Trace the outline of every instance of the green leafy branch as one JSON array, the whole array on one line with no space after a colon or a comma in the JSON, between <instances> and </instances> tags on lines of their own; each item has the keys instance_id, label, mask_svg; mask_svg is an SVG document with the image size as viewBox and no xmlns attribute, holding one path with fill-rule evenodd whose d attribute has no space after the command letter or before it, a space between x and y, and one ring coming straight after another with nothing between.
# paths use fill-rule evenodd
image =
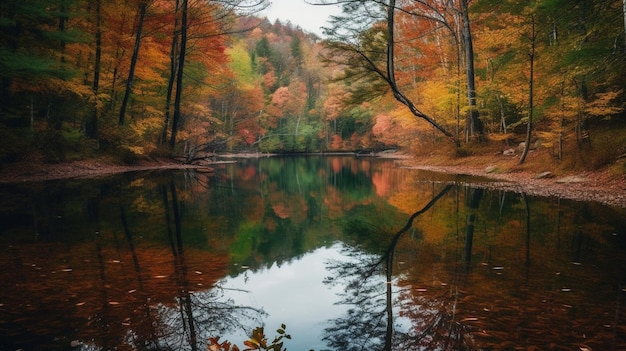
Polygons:
<instances>
[{"instance_id":1,"label":"green leafy branch","mask_svg":"<svg viewBox=\"0 0 626 351\"><path fill-rule=\"evenodd\" d=\"M251 351L255 350L268 351L286 351L286 348L283 349L283 339L291 339L291 335L285 333L286 325L282 323L280 328L276 330L278 334L269 345L266 336L265 336L263 327L258 327L254 329L250 338L242 343L247 347L247 348L242 351ZM239 347L235 344L233 344L228 341L220 342L218 337L210 338L208 348L209 351L240 351Z\"/></svg>"}]
</instances>

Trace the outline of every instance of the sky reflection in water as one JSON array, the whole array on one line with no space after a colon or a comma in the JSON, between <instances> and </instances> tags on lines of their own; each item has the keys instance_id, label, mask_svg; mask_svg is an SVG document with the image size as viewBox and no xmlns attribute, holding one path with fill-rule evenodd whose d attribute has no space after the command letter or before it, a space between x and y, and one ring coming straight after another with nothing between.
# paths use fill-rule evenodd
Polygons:
<instances>
[{"instance_id":1,"label":"sky reflection in water","mask_svg":"<svg viewBox=\"0 0 626 351\"><path fill-rule=\"evenodd\" d=\"M289 343L290 349L298 350L311 349L320 350L326 346L322 341L323 336L320 331L327 325L328 321L340 316L346 310L345 306L337 305L338 299L337 293L341 293L342 287L330 287L322 282L329 274L326 265L328 260L346 259L341 253L340 245L336 244L330 247L318 249L291 262L283 263L280 267L274 262L271 267L254 272L245 272L222 283L225 288L242 290L228 292L227 296L232 297L237 305L248 305L254 307L261 308L269 314L265 322L267 334L273 337L275 329L283 323L287 325L287 332L291 334L293 338ZM245 340L245 335L230 335L229 340Z\"/></svg>"}]
</instances>

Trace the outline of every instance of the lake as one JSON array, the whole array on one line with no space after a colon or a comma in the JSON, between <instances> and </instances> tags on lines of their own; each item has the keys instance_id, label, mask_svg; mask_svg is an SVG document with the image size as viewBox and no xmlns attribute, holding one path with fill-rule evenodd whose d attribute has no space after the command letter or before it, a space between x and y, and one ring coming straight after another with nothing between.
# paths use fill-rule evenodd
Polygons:
<instances>
[{"instance_id":1,"label":"lake","mask_svg":"<svg viewBox=\"0 0 626 351\"><path fill-rule=\"evenodd\" d=\"M219 164L211 175L190 170L130 173L95 179L78 179L0 185L0 350L206 350L211 337L231 341L241 347L255 328L263 326L269 344L284 331L292 338L281 340L289 350L459 350L463 349L582 350L626 350L626 209L599 204L481 189L480 184L489 180L439 174L402 168L392 160L347 156L246 158L230 164Z\"/></svg>"}]
</instances>

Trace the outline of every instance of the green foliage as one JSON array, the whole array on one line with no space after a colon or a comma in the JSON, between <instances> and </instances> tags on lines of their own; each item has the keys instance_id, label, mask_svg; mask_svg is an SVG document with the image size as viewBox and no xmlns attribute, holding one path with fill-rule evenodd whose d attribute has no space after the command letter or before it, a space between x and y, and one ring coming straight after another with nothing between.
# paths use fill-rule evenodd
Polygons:
<instances>
[{"instance_id":1,"label":"green foliage","mask_svg":"<svg viewBox=\"0 0 626 351\"><path fill-rule=\"evenodd\" d=\"M0 48L0 77L9 78L18 78L16 77L43 79L54 77L56 78L67 79L71 78L75 72L64 69L58 69L58 63L55 59L33 55L31 52L13 52L4 48Z\"/></svg>"},{"instance_id":2,"label":"green foliage","mask_svg":"<svg viewBox=\"0 0 626 351\"><path fill-rule=\"evenodd\" d=\"M365 31L361 34L356 49L353 44L348 44L340 42L327 42L326 45L330 53L323 58L327 64L344 66L343 74L337 79L345 82L351 94L349 104L357 105L365 101L372 101L383 96L389 92L389 85L376 71L385 67L386 55L386 42L387 34L384 27L379 26ZM370 56L367 61L360 53L366 53Z\"/></svg>"},{"instance_id":3,"label":"green foliage","mask_svg":"<svg viewBox=\"0 0 626 351\"><path fill-rule=\"evenodd\" d=\"M253 84L258 78L253 69L252 58L243 45L243 43L237 43L226 51L230 59L230 66L233 70L234 73L237 80L241 84Z\"/></svg>"},{"instance_id":4,"label":"green foliage","mask_svg":"<svg viewBox=\"0 0 626 351\"><path fill-rule=\"evenodd\" d=\"M185 82L184 86L188 87L189 86L193 86L200 87L204 85L205 80L210 73L206 70L206 66L202 63L193 61L188 64L186 64L185 69Z\"/></svg>"},{"instance_id":5,"label":"green foliage","mask_svg":"<svg viewBox=\"0 0 626 351\"><path fill-rule=\"evenodd\" d=\"M0 78L7 78L21 77L38 80L53 77L67 79L73 74L72 70L54 55L50 54L57 51L64 45L75 42L84 37L83 33L77 30L67 30L55 24L60 18L69 16L66 11L70 11L72 1L58 0L54 1L4 1L0 7Z\"/></svg>"},{"instance_id":6,"label":"green foliage","mask_svg":"<svg viewBox=\"0 0 626 351\"><path fill-rule=\"evenodd\" d=\"M372 118L373 118L372 110L364 105L358 105L349 110L347 113L338 118L337 122L340 133L343 138L347 138L356 133L359 135L363 135L369 132L373 124Z\"/></svg>"},{"instance_id":7,"label":"green foliage","mask_svg":"<svg viewBox=\"0 0 626 351\"><path fill-rule=\"evenodd\" d=\"M298 66L302 65L303 61L303 55L301 46L301 42L300 38L296 35L294 35L293 37L292 35L291 50L291 54L295 61L297 66Z\"/></svg>"},{"instance_id":8,"label":"green foliage","mask_svg":"<svg viewBox=\"0 0 626 351\"><path fill-rule=\"evenodd\" d=\"M321 145L318 139L321 129L321 124L313 122L302 127L299 132L296 143L297 151L313 152L321 149Z\"/></svg>"},{"instance_id":9,"label":"green foliage","mask_svg":"<svg viewBox=\"0 0 626 351\"><path fill-rule=\"evenodd\" d=\"M271 50L269 42L266 36L263 36L262 39L257 42L255 50L256 56L259 57L269 58L271 55Z\"/></svg>"},{"instance_id":10,"label":"green foliage","mask_svg":"<svg viewBox=\"0 0 626 351\"><path fill-rule=\"evenodd\" d=\"M269 152L282 151L283 149L283 144L281 140L278 136L270 136L270 137L263 139L259 144L259 150L262 152Z\"/></svg>"},{"instance_id":11,"label":"green foliage","mask_svg":"<svg viewBox=\"0 0 626 351\"><path fill-rule=\"evenodd\" d=\"M251 338L243 343L249 348L246 350L265 350L282 351L286 351L286 348L283 349L283 338L287 339L291 339L291 336L285 332L286 324L282 324L280 328L276 330L277 336L275 336L273 340L269 345L265 335L263 327L259 327L253 330Z\"/></svg>"}]
</instances>

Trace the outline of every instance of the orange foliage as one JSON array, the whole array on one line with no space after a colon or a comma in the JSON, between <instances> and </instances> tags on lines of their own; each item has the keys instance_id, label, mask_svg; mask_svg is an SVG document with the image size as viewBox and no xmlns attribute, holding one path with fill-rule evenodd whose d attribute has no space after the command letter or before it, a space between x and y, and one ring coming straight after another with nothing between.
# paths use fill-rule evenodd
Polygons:
<instances>
[{"instance_id":1,"label":"orange foliage","mask_svg":"<svg viewBox=\"0 0 626 351\"><path fill-rule=\"evenodd\" d=\"M326 120L334 120L338 118L345 106L345 102L349 96L348 92L344 89L337 85L333 85L330 90L328 96L324 102L323 106Z\"/></svg>"},{"instance_id":2,"label":"orange foliage","mask_svg":"<svg viewBox=\"0 0 626 351\"><path fill-rule=\"evenodd\" d=\"M273 68L271 68L267 73L263 75L263 81L265 88L269 90L270 89L276 85L278 79L277 78L275 72Z\"/></svg>"},{"instance_id":3,"label":"orange foliage","mask_svg":"<svg viewBox=\"0 0 626 351\"><path fill-rule=\"evenodd\" d=\"M343 148L343 141L340 135L336 134L333 134L331 138L330 148L334 150L339 150Z\"/></svg>"}]
</instances>

